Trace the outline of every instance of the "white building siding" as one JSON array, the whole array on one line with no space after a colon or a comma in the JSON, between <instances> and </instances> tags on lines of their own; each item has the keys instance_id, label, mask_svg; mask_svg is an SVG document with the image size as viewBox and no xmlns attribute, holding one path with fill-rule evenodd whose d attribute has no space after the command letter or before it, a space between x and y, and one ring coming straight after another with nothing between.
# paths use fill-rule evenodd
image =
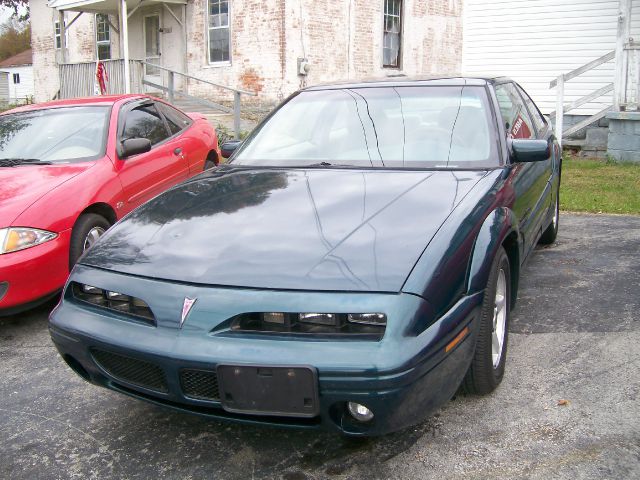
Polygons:
<instances>
[{"instance_id":1,"label":"white building siding","mask_svg":"<svg viewBox=\"0 0 640 480\"><path fill-rule=\"evenodd\" d=\"M5 71L0 71L0 104L8 102L9 94L8 77L8 73Z\"/></svg>"},{"instance_id":2,"label":"white building siding","mask_svg":"<svg viewBox=\"0 0 640 480\"><path fill-rule=\"evenodd\" d=\"M30 64L25 66L9 67L3 67L3 71L8 72L8 93L10 102L23 101L29 97L33 97L34 93L33 68ZM15 74L19 75L19 83L15 83Z\"/></svg>"},{"instance_id":3,"label":"white building siding","mask_svg":"<svg viewBox=\"0 0 640 480\"><path fill-rule=\"evenodd\" d=\"M616 41L618 0L529 0L525 2L514 0L465 0L463 16L463 42L462 65L464 73L472 75L492 74L512 77L524 87L545 114L555 110L555 89L549 89L549 82L562 73L566 73L614 50ZM611 61L565 84L565 102L569 102L613 82L614 62ZM592 114L613 103L610 94L569 113L574 114ZM640 0L633 0L632 37L640 37Z\"/></svg>"}]
</instances>

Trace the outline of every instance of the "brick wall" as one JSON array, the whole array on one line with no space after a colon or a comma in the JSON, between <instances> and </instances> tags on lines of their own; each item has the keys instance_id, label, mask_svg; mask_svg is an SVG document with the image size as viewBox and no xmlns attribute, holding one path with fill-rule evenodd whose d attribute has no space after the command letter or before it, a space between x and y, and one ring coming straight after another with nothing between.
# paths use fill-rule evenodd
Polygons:
<instances>
[{"instance_id":1,"label":"brick wall","mask_svg":"<svg viewBox=\"0 0 640 480\"><path fill-rule=\"evenodd\" d=\"M207 32L202 26L206 24L206 0L195 0L189 7L189 43L187 51L189 74L216 82L260 92L260 99L275 101L283 98L303 86L332 81L384 76L390 71L382 68L383 0L279 0L268 2L249 0L232 0L231 18L232 58L229 65L209 65L207 59ZM462 30L462 0L404 0L403 20L402 73L409 75L458 74L461 67ZM216 97L220 93L205 85L191 84L190 89L192 94ZM297 60L305 56L311 64L308 76L298 76Z\"/></svg>"},{"instance_id":2,"label":"brick wall","mask_svg":"<svg viewBox=\"0 0 640 480\"><path fill-rule=\"evenodd\" d=\"M40 102L51 100L59 88L58 72L56 58L56 52L54 44L53 17L54 11L46 6L46 0L30 0L30 11L32 31L33 68L34 80L34 98L36 102Z\"/></svg>"},{"instance_id":3,"label":"brick wall","mask_svg":"<svg viewBox=\"0 0 640 480\"><path fill-rule=\"evenodd\" d=\"M163 46L165 63L172 57L180 58L179 64L166 66L215 83L259 92L259 101L274 102L282 99L301 87L318 83L383 76L390 71L382 68L383 0L231 0L231 62L210 64L208 58L207 0L191 0L186 7L186 32L177 33L178 24L173 25L172 41ZM405 0L403 10L402 73L409 75L438 74L454 74L460 71L462 40L462 0ZM31 0L36 97L39 101L51 98L59 88L53 34L53 23L57 13L46 6L46 0ZM69 30L69 62L91 61L95 55L93 14L84 14ZM231 100L230 94L203 83L189 81L189 93L218 100ZM305 56L310 62L309 76L298 76L296 60ZM141 15L134 15L130 20L131 40L137 39L135 32L141 28ZM112 31L112 56L118 57L118 36ZM138 51L139 38L130 50ZM165 23L174 21L165 13ZM67 19L73 18L73 14L67 13ZM186 48L182 44L186 37Z\"/></svg>"},{"instance_id":4,"label":"brick wall","mask_svg":"<svg viewBox=\"0 0 640 480\"><path fill-rule=\"evenodd\" d=\"M48 0L29 0L32 31L32 39L34 78L34 97L36 102L50 101L59 90L58 63L62 61L62 51L55 48L54 24L58 19L58 12L46 6ZM94 14L84 13L68 28L67 39L68 44L67 53L67 62L71 63L88 62L93 61L96 56ZM112 56L117 59L119 55L119 41L116 33L112 31L111 46ZM77 13L68 11L65 15L65 22L70 23ZM117 25L117 17L111 20Z\"/></svg>"}]
</instances>

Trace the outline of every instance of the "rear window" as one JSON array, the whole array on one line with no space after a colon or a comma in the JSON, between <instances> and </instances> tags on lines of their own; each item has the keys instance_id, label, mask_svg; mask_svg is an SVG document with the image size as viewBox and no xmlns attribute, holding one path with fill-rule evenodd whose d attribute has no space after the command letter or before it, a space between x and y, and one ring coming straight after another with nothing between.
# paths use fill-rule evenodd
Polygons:
<instances>
[{"instance_id":1,"label":"rear window","mask_svg":"<svg viewBox=\"0 0 640 480\"><path fill-rule=\"evenodd\" d=\"M243 144L233 160L235 164L301 166L323 162L342 165L385 167L446 168L491 167L499 165L486 90L482 87L452 86L408 86L404 87L378 87L309 91L302 92L285 104Z\"/></svg>"},{"instance_id":2,"label":"rear window","mask_svg":"<svg viewBox=\"0 0 640 480\"><path fill-rule=\"evenodd\" d=\"M170 106L163 103L156 103L156 104L166 119L172 134L175 134L179 132L190 125L191 125L192 121L188 116L180 112L174 108Z\"/></svg>"}]
</instances>

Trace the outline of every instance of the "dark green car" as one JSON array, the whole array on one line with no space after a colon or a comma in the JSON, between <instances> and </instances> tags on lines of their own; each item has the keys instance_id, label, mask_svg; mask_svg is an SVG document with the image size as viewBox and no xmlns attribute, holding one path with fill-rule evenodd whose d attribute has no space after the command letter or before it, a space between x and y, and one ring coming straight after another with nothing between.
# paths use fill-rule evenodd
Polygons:
<instances>
[{"instance_id":1,"label":"dark green car","mask_svg":"<svg viewBox=\"0 0 640 480\"><path fill-rule=\"evenodd\" d=\"M314 87L297 92L272 113L235 151L228 162L162 194L118 222L83 256L71 274L59 306L50 315L50 334L66 363L87 381L166 407L219 419L304 428L324 428L350 435L379 435L420 422L460 388L484 395L497 387L504 374L510 311L515 303L521 267L538 242L553 243L557 233L561 155L550 127L528 96L510 79L458 78L415 80L396 78L384 81Z\"/></svg>"}]
</instances>

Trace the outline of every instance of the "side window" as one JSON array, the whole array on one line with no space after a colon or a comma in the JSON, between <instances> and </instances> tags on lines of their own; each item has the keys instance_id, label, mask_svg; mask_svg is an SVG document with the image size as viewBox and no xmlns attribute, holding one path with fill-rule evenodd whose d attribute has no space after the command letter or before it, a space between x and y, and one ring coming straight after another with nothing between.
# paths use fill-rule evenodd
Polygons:
<instances>
[{"instance_id":1,"label":"side window","mask_svg":"<svg viewBox=\"0 0 640 480\"><path fill-rule=\"evenodd\" d=\"M535 132L531 118L526 109L522 99L512 83L496 85L495 90L507 134L510 138L523 139L530 139L535 138Z\"/></svg>"},{"instance_id":2,"label":"side window","mask_svg":"<svg viewBox=\"0 0 640 480\"><path fill-rule=\"evenodd\" d=\"M518 85L517 86L518 90L525 102L532 117L534 123L539 133L547 127L547 123L544 117L540 112L537 107L526 92Z\"/></svg>"},{"instance_id":3,"label":"side window","mask_svg":"<svg viewBox=\"0 0 640 480\"><path fill-rule=\"evenodd\" d=\"M189 117L181 112L170 106L163 103L158 103L156 104L167 121L172 135L174 135L190 125L191 125L192 121Z\"/></svg>"},{"instance_id":4,"label":"side window","mask_svg":"<svg viewBox=\"0 0 640 480\"><path fill-rule=\"evenodd\" d=\"M163 120L153 105L143 105L133 109L126 114L124 129L122 136L122 140L133 138L145 138L150 139L152 146L164 140L170 136L166 128Z\"/></svg>"}]
</instances>

